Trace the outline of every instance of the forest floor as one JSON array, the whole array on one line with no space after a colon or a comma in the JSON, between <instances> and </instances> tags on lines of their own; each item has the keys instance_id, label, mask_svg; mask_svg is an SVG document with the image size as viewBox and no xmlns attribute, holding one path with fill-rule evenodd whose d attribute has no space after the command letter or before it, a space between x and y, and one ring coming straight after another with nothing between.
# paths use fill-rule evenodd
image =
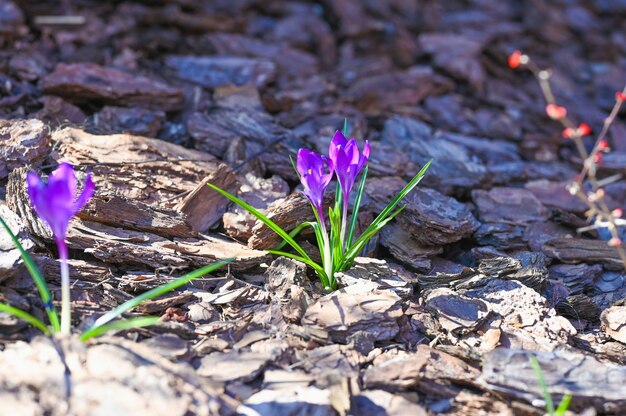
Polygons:
<instances>
[{"instance_id":1,"label":"forest floor","mask_svg":"<svg viewBox=\"0 0 626 416\"><path fill-rule=\"evenodd\" d=\"M30 208L24 182L28 170L48 174L61 160L74 164L81 178L90 171L96 184L96 195L71 223L67 241L70 248L74 328L79 332L105 312L140 293L211 262L236 256L230 266L138 307L127 316L162 315L158 326L115 332L84 344L72 338L52 341L14 317L0 313L0 415L434 415L542 415L545 411L541 385L529 358L535 354L556 404L566 392L573 395L570 410L576 414L626 414L626 273L605 232L578 233L588 208L565 189L582 165L572 142L562 138L560 125L546 116L543 96L530 72L508 68L507 56L517 48L551 71L555 93L571 118L599 130L626 78L626 4L622 1L497 1L329 0L320 2L251 0L70 1L0 0L0 214L12 226L60 299L60 272L52 234ZM422 182L405 200L406 209L373 240L351 270L337 276L341 289L326 294L312 271L295 261L266 253L281 241L273 232L205 186L213 182L262 210L287 230L314 218L289 159L302 147L325 153L332 136L347 118L351 137L371 142L370 168L359 220L361 230L427 161L435 159ZM11 240L0 232L0 300L44 317L42 304ZM610 147L598 174L600 179L626 170L626 122L620 114L608 136ZM626 179L605 187L610 208L626 208ZM310 234L299 238L315 257Z\"/></svg>"}]
</instances>

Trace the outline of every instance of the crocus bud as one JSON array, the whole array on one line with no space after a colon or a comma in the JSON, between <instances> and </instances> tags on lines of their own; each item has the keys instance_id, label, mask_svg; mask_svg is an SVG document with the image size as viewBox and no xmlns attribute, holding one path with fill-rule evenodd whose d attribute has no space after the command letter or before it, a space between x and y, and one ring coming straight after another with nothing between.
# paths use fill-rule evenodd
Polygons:
<instances>
[{"instance_id":1,"label":"crocus bud","mask_svg":"<svg viewBox=\"0 0 626 416\"><path fill-rule=\"evenodd\" d=\"M329 146L329 157L333 164L335 172L341 187L344 199L347 201L358 174L364 167L368 160L370 152L370 145L366 140L362 153L359 151L355 138L348 140L340 131L337 130Z\"/></svg>"},{"instance_id":2,"label":"crocus bud","mask_svg":"<svg viewBox=\"0 0 626 416\"><path fill-rule=\"evenodd\" d=\"M94 193L95 186L90 175L86 177L84 190L77 196L75 172L71 164L61 163L56 170L49 175L47 183L43 182L36 173L30 172L27 176L28 193L30 201L37 214L51 229L57 242L64 242L70 220L87 203Z\"/></svg>"},{"instance_id":3,"label":"crocus bud","mask_svg":"<svg viewBox=\"0 0 626 416\"><path fill-rule=\"evenodd\" d=\"M304 193L317 211L319 215L323 215L323 203L324 193L333 176L334 168L333 162L328 157L320 155L312 151L305 149L300 149L298 153L296 166L299 173L301 182L304 187Z\"/></svg>"},{"instance_id":4,"label":"crocus bud","mask_svg":"<svg viewBox=\"0 0 626 416\"><path fill-rule=\"evenodd\" d=\"M546 107L546 112L548 116L552 119L556 120L560 120L566 117L567 113L567 109L564 107L554 104L548 104Z\"/></svg>"}]
</instances>

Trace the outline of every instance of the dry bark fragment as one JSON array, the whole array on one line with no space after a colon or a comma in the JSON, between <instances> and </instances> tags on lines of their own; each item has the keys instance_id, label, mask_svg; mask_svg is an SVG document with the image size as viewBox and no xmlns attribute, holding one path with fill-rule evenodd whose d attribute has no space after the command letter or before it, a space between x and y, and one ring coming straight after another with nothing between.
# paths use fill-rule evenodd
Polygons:
<instances>
[{"instance_id":1,"label":"dry bark fragment","mask_svg":"<svg viewBox=\"0 0 626 416\"><path fill-rule=\"evenodd\" d=\"M503 223L522 224L546 220L549 216L549 212L533 194L528 190L517 188L500 188L494 188L489 191L481 190L476 190L472 191L472 198L478 209L480 220L487 222Z\"/></svg>"},{"instance_id":2,"label":"dry bark fragment","mask_svg":"<svg viewBox=\"0 0 626 416\"><path fill-rule=\"evenodd\" d=\"M102 110L95 114L92 119L96 131L100 134L106 134L125 133L139 136L152 137L156 137L161 129L166 118L164 111L152 111L137 107L133 108L128 108L112 106L104 106Z\"/></svg>"},{"instance_id":3,"label":"dry bark fragment","mask_svg":"<svg viewBox=\"0 0 626 416\"><path fill-rule=\"evenodd\" d=\"M11 238L4 228L0 228L0 282L15 275L20 272L18 266L21 262L21 257L20 252L14 244ZM33 243L28 237L24 225L18 216L5 205L0 205L0 216L12 231L24 249L28 251L33 247Z\"/></svg>"},{"instance_id":4,"label":"dry bark fragment","mask_svg":"<svg viewBox=\"0 0 626 416\"><path fill-rule=\"evenodd\" d=\"M0 120L0 179L6 178L11 171L16 168L28 165L36 165L43 161L49 150L50 137L48 129L41 121L33 119L27 120Z\"/></svg>"},{"instance_id":5,"label":"dry bark fragment","mask_svg":"<svg viewBox=\"0 0 626 416\"><path fill-rule=\"evenodd\" d=\"M543 245L542 250L547 256L557 259L565 263L576 263L580 262L591 263L601 263L606 269L618 271L623 270L624 266L615 248L608 246L606 241L577 238L558 238L548 241Z\"/></svg>"},{"instance_id":6,"label":"dry bark fragment","mask_svg":"<svg viewBox=\"0 0 626 416\"><path fill-rule=\"evenodd\" d=\"M66 394L67 381L64 365L50 339L41 337L28 344L22 342L10 345L0 353L0 393L12 392L22 398L27 391L36 400L37 414L68 415L67 396L72 413L78 416L97 414L133 414L176 415L195 414L216 415L233 412L235 401L231 399L220 389L202 379L187 365L173 363L155 353L148 347L121 339L97 342L88 346L75 339L63 343L63 351L71 376L71 394ZM33 402L17 403L14 414L25 414L25 409L33 406Z\"/></svg>"},{"instance_id":7,"label":"dry bark fragment","mask_svg":"<svg viewBox=\"0 0 626 416\"><path fill-rule=\"evenodd\" d=\"M626 344L626 306L620 305L616 305L602 312L601 321L606 333L612 338L625 344Z\"/></svg>"},{"instance_id":8,"label":"dry bark fragment","mask_svg":"<svg viewBox=\"0 0 626 416\"><path fill-rule=\"evenodd\" d=\"M358 287L352 290L342 289L334 292L321 298L308 308L302 320L302 324L306 329L327 331L334 341L344 343L348 342L348 337L356 332L361 331L371 335L374 341L388 340L394 337L399 331L397 320L402 314L401 298L390 290L358 291Z\"/></svg>"},{"instance_id":9,"label":"dry bark fragment","mask_svg":"<svg viewBox=\"0 0 626 416\"><path fill-rule=\"evenodd\" d=\"M141 76L134 76L116 69L103 67L92 63L78 63L74 64L59 64L51 74L44 78L43 85L43 91L48 94L56 95L78 103L97 101L107 104L126 106L136 106L149 109L164 111L180 111L183 106L183 94L181 90Z\"/></svg>"},{"instance_id":10,"label":"dry bark fragment","mask_svg":"<svg viewBox=\"0 0 626 416\"><path fill-rule=\"evenodd\" d=\"M461 360L446 353L435 350L427 345L418 345L415 353L401 354L396 357L391 356L387 359L368 367L363 376L363 381L366 389L378 388L395 391L409 389L416 387L422 391L429 392L439 387L439 393L432 392L441 397L449 396L454 390L447 388L452 384L476 385L474 379L478 376L479 372Z\"/></svg>"},{"instance_id":11,"label":"dry bark fragment","mask_svg":"<svg viewBox=\"0 0 626 416\"><path fill-rule=\"evenodd\" d=\"M123 134L106 136L93 135L78 129L68 128L53 133L53 141L57 142L57 149L53 156L56 160L64 160L76 165L83 165L92 173L96 187L96 195L101 196L117 195L157 207L180 209L185 206L185 202L181 202L186 193L195 190L203 180L208 180L212 183L230 192L236 192L236 182L234 174L227 166L218 162L213 156L159 140ZM229 202L226 198L203 194L199 196L200 200L194 202L205 204L203 213L194 211L189 219L192 225L199 223L209 226L219 221ZM193 195L185 200L194 199Z\"/></svg>"},{"instance_id":12,"label":"dry bark fragment","mask_svg":"<svg viewBox=\"0 0 626 416\"><path fill-rule=\"evenodd\" d=\"M168 56L165 61L166 66L173 70L178 78L193 82L208 88L214 88L226 85L234 85L239 86L247 84L253 84L260 88L273 81L276 73L276 65L270 60L238 57L218 56Z\"/></svg>"},{"instance_id":13,"label":"dry bark fragment","mask_svg":"<svg viewBox=\"0 0 626 416\"><path fill-rule=\"evenodd\" d=\"M598 412L621 413L626 410L626 367L603 363L590 356L564 350L549 352L533 352L540 364L544 378L554 401L558 403L565 392L573 395L570 407L574 410L593 405ZM543 397L540 383L529 361L530 352L521 350L498 348L485 355L481 382L491 390L528 401L532 401Z\"/></svg>"},{"instance_id":14,"label":"dry bark fragment","mask_svg":"<svg viewBox=\"0 0 626 416\"><path fill-rule=\"evenodd\" d=\"M266 214L268 218L274 222L285 231L289 232L305 221L314 221L315 217L308 200L303 194L297 192L285 198L277 200L270 205ZM252 235L248 242L248 246L255 249L271 249L277 246L283 240L276 233L264 224L258 221L252 230Z\"/></svg>"}]
</instances>

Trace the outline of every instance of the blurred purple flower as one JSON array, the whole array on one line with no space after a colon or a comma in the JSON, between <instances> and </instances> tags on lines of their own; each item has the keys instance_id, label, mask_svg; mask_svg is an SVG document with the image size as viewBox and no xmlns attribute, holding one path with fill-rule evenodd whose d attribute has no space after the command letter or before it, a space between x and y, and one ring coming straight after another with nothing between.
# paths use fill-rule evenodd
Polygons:
<instances>
[{"instance_id":1,"label":"blurred purple flower","mask_svg":"<svg viewBox=\"0 0 626 416\"><path fill-rule=\"evenodd\" d=\"M299 173L301 181L304 187L304 193L317 211L319 215L323 217L323 209L322 209L324 193L333 176L333 163L328 157L320 155L312 151L305 149L300 149L298 153L296 166ZM326 165L330 171L326 174Z\"/></svg>"},{"instance_id":2,"label":"blurred purple flower","mask_svg":"<svg viewBox=\"0 0 626 416\"><path fill-rule=\"evenodd\" d=\"M360 154L355 138L347 140L341 132L337 130L329 146L329 156L333 163L336 174L341 187L344 201L347 201L358 174L368 161L370 150L370 145L366 140L362 155Z\"/></svg>"},{"instance_id":3,"label":"blurred purple flower","mask_svg":"<svg viewBox=\"0 0 626 416\"><path fill-rule=\"evenodd\" d=\"M87 203L94 193L95 186L90 175L87 176L82 193L77 198L76 179L74 168L69 163L62 163L49 175L47 183L43 182L35 172L29 172L27 179L29 199L38 216L48 224L54 235L57 244L65 245L64 241L67 233L70 219Z\"/></svg>"}]
</instances>

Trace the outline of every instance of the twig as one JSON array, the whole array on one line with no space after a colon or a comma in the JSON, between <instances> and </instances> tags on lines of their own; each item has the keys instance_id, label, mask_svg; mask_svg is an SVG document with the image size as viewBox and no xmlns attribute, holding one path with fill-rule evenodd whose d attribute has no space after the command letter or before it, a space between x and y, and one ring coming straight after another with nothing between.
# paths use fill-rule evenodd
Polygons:
<instances>
[{"instance_id":1,"label":"twig","mask_svg":"<svg viewBox=\"0 0 626 416\"><path fill-rule=\"evenodd\" d=\"M594 229L605 228L609 230L612 237L609 241L609 245L615 247L626 269L626 252L619 237L618 222L623 226L623 221L616 221L622 214L621 209L610 210L605 198L604 186L617 180L621 179L621 175L615 175L598 181L596 174L598 165L602 162L602 153L609 150L606 135L618 115L626 96L626 85L621 92L616 93L615 103L610 113L604 120L602 128L596 139L591 152L587 152L582 139L591 132L587 124L582 124L577 127L571 119L567 117L567 109L558 105L550 84L551 71L540 68L526 55L516 50L509 58L509 64L512 68L527 67L537 80L547 105L546 112L549 117L560 122L564 126L563 136L572 139L583 162L581 172L568 187L569 192L580 199L589 209L585 214L588 218L595 217L594 225L578 229L578 233ZM590 191L585 186L585 181L587 177L591 187Z\"/></svg>"}]
</instances>

